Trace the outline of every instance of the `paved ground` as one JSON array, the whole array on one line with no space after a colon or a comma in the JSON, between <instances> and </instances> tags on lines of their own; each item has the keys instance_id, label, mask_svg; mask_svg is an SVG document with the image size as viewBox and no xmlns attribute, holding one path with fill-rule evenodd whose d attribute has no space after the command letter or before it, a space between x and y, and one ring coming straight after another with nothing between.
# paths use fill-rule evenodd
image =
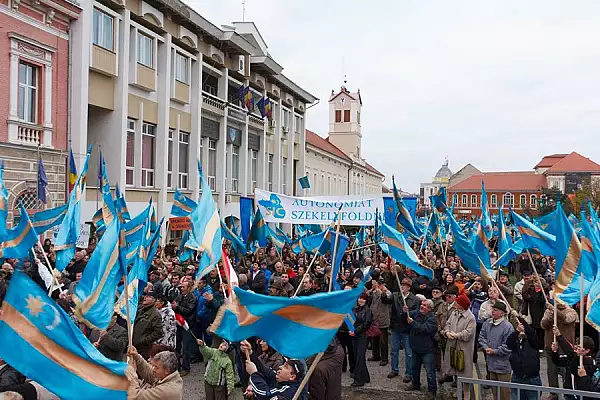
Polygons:
<instances>
[{"instance_id":1,"label":"paved ground","mask_svg":"<svg viewBox=\"0 0 600 400\"><path fill-rule=\"evenodd\" d=\"M423 392L419 394L412 392L406 392L404 389L406 386L399 377L392 379L388 379L387 375L390 371L389 365L385 367L380 367L378 362L368 362L368 366L371 378L371 383L362 388L350 388L352 381L348 373L344 373L343 378L344 393L343 400L363 400L376 398L379 400L387 400L398 399L400 392L402 400L410 400L423 398L427 386L425 373L424 369L421 376ZM184 377L184 400L196 400L205 399L203 378L204 366L203 363L192 365L192 371L188 376ZM451 386L448 382L444 387L439 389L439 398L444 399L449 399L456 395L456 389L451 388ZM478 363L476 368L478 377L485 379L485 363L483 357L480 352ZM543 385L547 385L546 372L546 360L544 356L541 359L541 373ZM236 389L233 398L235 400L239 400L243 399L241 389ZM483 390L483 399L491 399L491 391L487 390ZM400 370L402 377L404 361L403 351L401 351ZM369 352L366 356L371 356Z\"/></svg>"}]
</instances>

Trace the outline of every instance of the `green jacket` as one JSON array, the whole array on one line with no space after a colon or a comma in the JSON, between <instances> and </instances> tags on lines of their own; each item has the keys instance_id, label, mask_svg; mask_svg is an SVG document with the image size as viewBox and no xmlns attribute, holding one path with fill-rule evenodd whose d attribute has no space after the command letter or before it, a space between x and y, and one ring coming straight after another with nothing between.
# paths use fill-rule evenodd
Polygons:
<instances>
[{"instance_id":1,"label":"green jacket","mask_svg":"<svg viewBox=\"0 0 600 400\"><path fill-rule=\"evenodd\" d=\"M208 360L208 362L204 376L206 382L211 385L216 386L227 386L228 391L233 390L235 382L233 366L232 362L228 355L228 354L222 352L217 349L209 347L205 345L200 347L200 350L205 360Z\"/></svg>"}]
</instances>

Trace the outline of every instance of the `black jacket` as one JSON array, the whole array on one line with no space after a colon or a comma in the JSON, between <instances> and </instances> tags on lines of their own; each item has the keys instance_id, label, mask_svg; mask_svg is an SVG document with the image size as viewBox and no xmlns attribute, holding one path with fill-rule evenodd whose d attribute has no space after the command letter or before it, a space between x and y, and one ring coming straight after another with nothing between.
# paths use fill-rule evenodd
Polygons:
<instances>
[{"instance_id":1,"label":"black jacket","mask_svg":"<svg viewBox=\"0 0 600 400\"><path fill-rule=\"evenodd\" d=\"M356 338L362 338L366 337L366 332L371 325L373 320L371 309L366 305L362 307L354 307L353 311L355 315L354 332Z\"/></svg>"},{"instance_id":2,"label":"black jacket","mask_svg":"<svg viewBox=\"0 0 600 400\"><path fill-rule=\"evenodd\" d=\"M152 345L155 341L163 337L163 329L162 318L154 306L149 306L144 308L139 308L136 317L133 330L133 344L137 349L139 354L146 359L148 359Z\"/></svg>"},{"instance_id":3,"label":"black jacket","mask_svg":"<svg viewBox=\"0 0 600 400\"><path fill-rule=\"evenodd\" d=\"M308 384L309 398L316 400L340 400L342 397L342 370L345 353L341 345L335 340L336 346L330 351L325 352L315 369L309 380Z\"/></svg>"},{"instance_id":4,"label":"black jacket","mask_svg":"<svg viewBox=\"0 0 600 400\"><path fill-rule=\"evenodd\" d=\"M9 365L5 364L0 371L0 388L3 388L14 385L23 384L25 381L25 376Z\"/></svg>"},{"instance_id":5,"label":"black jacket","mask_svg":"<svg viewBox=\"0 0 600 400\"><path fill-rule=\"evenodd\" d=\"M407 333L409 329L406 316L404 312L404 302L400 296L402 296L401 292L394 292L392 298L382 298L382 302L392 305L390 324L391 329L397 332L403 333ZM415 295L411 293L409 293L405 300L409 311L417 311L419 308L419 302Z\"/></svg>"},{"instance_id":6,"label":"black jacket","mask_svg":"<svg viewBox=\"0 0 600 400\"><path fill-rule=\"evenodd\" d=\"M421 354L434 354L437 348L435 338L438 328L434 312L423 314L418 311L411 311L410 316L414 319L410 325L406 319L406 322L409 327L409 341L412 351Z\"/></svg>"},{"instance_id":7,"label":"black jacket","mask_svg":"<svg viewBox=\"0 0 600 400\"><path fill-rule=\"evenodd\" d=\"M117 361L123 361L123 357L128 343L127 330L116 323L113 326L108 328L107 333L99 342L98 349L105 357Z\"/></svg>"},{"instance_id":8,"label":"black jacket","mask_svg":"<svg viewBox=\"0 0 600 400\"><path fill-rule=\"evenodd\" d=\"M251 361L254 362L257 368L257 372L252 374L249 379L255 400L270 400L274 398L289 399L293 398L299 387L299 381L289 382L277 382L276 377L276 372L263 364L258 358L258 357L254 351L251 355Z\"/></svg>"},{"instance_id":9,"label":"black jacket","mask_svg":"<svg viewBox=\"0 0 600 400\"><path fill-rule=\"evenodd\" d=\"M298 297L307 296L309 296L317 293L316 292L312 287L308 290L301 289L298 294Z\"/></svg>"},{"instance_id":10,"label":"black jacket","mask_svg":"<svg viewBox=\"0 0 600 400\"><path fill-rule=\"evenodd\" d=\"M248 281L251 290L258 294L266 294L266 287L267 283L266 281L266 277L263 271L259 270L254 277L254 271L251 271Z\"/></svg>"},{"instance_id":11,"label":"black jacket","mask_svg":"<svg viewBox=\"0 0 600 400\"><path fill-rule=\"evenodd\" d=\"M197 302L198 301L195 295L191 292L185 295L181 294L176 300L177 306L173 309L176 314L180 314L187 321L190 326L195 322Z\"/></svg>"},{"instance_id":12,"label":"black jacket","mask_svg":"<svg viewBox=\"0 0 600 400\"><path fill-rule=\"evenodd\" d=\"M578 374L579 360L579 356L575 353L571 344L562 335L557 337L559 347L565 355L560 357L558 353L552 353L552 360L557 367L566 367L568 372L574 376L575 388L573 389L580 390L580 381L581 379ZM588 377L592 377L596 369L595 360L589 356L585 356L583 359L583 364ZM566 381L566 386L570 386L569 380Z\"/></svg>"},{"instance_id":13,"label":"black jacket","mask_svg":"<svg viewBox=\"0 0 600 400\"><path fill-rule=\"evenodd\" d=\"M170 302L174 301L180 296L181 292L179 287L170 286L165 289L165 293L164 293L167 298L168 301Z\"/></svg>"},{"instance_id":14,"label":"black jacket","mask_svg":"<svg viewBox=\"0 0 600 400\"><path fill-rule=\"evenodd\" d=\"M518 377L522 379L532 378L540 375L540 355L539 350L543 349L543 342L540 342L535 330L528 324L524 322L525 332L525 336L520 337L518 331L513 331L507 339L507 347L511 350L510 363L514 374Z\"/></svg>"}]
</instances>

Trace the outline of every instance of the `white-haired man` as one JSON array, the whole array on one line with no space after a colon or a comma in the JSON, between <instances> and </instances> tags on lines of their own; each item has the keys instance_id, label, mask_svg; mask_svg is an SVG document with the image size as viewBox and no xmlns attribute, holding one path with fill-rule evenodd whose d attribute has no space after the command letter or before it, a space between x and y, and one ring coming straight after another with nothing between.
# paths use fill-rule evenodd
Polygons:
<instances>
[{"instance_id":1,"label":"white-haired man","mask_svg":"<svg viewBox=\"0 0 600 400\"><path fill-rule=\"evenodd\" d=\"M166 351L159 352L147 362L144 359L132 345L128 348L129 364L132 368L127 368L126 375L130 383L128 391L128 399L143 400L181 400L183 395L183 381L177 369L178 365L178 357L174 352Z\"/></svg>"}]
</instances>

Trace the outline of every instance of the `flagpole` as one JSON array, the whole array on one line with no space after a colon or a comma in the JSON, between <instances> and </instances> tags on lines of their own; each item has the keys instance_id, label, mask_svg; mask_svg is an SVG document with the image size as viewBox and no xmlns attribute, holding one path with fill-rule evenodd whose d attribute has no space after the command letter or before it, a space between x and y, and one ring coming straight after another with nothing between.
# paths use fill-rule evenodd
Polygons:
<instances>
[{"instance_id":1,"label":"flagpole","mask_svg":"<svg viewBox=\"0 0 600 400\"><path fill-rule=\"evenodd\" d=\"M124 294L126 301L125 305L126 311L127 335L128 333L128 345L133 346L132 340L133 330L133 325L131 321L130 309L130 305L129 303L130 299L129 294L129 287L128 276L127 271L125 271L124 280Z\"/></svg>"},{"instance_id":2,"label":"flagpole","mask_svg":"<svg viewBox=\"0 0 600 400\"><path fill-rule=\"evenodd\" d=\"M50 272L58 288L60 288L60 282L59 284L57 277L53 274L54 270L51 265L47 256L43 248L39 235L36 234L37 238L37 243L44 257L45 263L46 261L46 266ZM29 219L30 230L31 229L35 231L35 229L33 225ZM48 295L51 295L52 291L52 286L51 284L48 290Z\"/></svg>"},{"instance_id":3,"label":"flagpole","mask_svg":"<svg viewBox=\"0 0 600 400\"><path fill-rule=\"evenodd\" d=\"M432 209L432 211L428 220L428 223L426 228L425 233L423 240L423 242L421 246L420 250L421 254L422 252L425 246L426 248L427 242L427 233L429 230L434 210L433 206Z\"/></svg>"},{"instance_id":4,"label":"flagpole","mask_svg":"<svg viewBox=\"0 0 600 400\"><path fill-rule=\"evenodd\" d=\"M378 243L374 243L367 245L359 247L352 248L348 250L345 251L345 253L349 253L355 251L370 247L375 246L381 243L385 243L383 242L376 242Z\"/></svg>"},{"instance_id":5,"label":"flagpole","mask_svg":"<svg viewBox=\"0 0 600 400\"><path fill-rule=\"evenodd\" d=\"M307 384L310 378L324 354L324 351L318 353L310 367L293 397L292 400L298 400L304 388ZM336 256L340 227L341 223L340 219L341 207L338 211L337 225L336 238L334 245L331 273L331 280L330 278L328 293L330 293L332 289L333 275L333 265L335 262L335 256ZM298 289L294 296L294 297L298 294ZM298 287L299 288L301 287L302 281ZM305 274L308 273L308 268ZM316 260L316 254L314 258Z\"/></svg>"},{"instance_id":6,"label":"flagpole","mask_svg":"<svg viewBox=\"0 0 600 400\"><path fill-rule=\"evenodd\" d=\"M341 222L341 207L339 211L338 209L337 221L336 234L336 238L334 244L334 248L332 254L331 272L329 285L328 292L331 292L332 288L332 285L334 277L333 275L334 271L334 266L337 254L339 237Z\"/></svg>"},{"instance_id":7,"label":"flagpole","mask_svg":"<svg viewBox=\"0 0 600 400\"><path fill-rule=\"evenodd\" d=\"M296 291L292 297L297 297L298 294L302 286L302 283L306 277L309 273L312 267L318 256L318 253L313 256L313 257L310 264L308 266L305 273L304 274L301 281L296 289Z\"/></svg>"},{"instance_id":8,"label":"flagpole","mask_svg":"<svg viewBox=\"0 0 600 400\"><path fill-rule=\"evenodd\" d=\"M583 348L584 326L584 274L585 273L581 272L580 277L580 323L579 330L580 344ZM583 368L583 355L580 355L579 360L580 368ZM556 298L555 303L556 305ZM555 314L556 317L556 311Z\"/></svg>"},{"instance_id":9,"label":"flagpole","mask_svg":"<svg viewBox=\"0 0 600 400\"><path fill-rule=\"evenodd\" d=\"M529 249L526 249L532 268L538 282L539 282L540 286L542 286L541 279L540 278L536 268L533 262L533 260L530 252ZM549 303L547 296L545 292L542 287L542 292L544 296L546 303ZM555 302L555 316L556 314L556 300Z\"/></svg>"}]
</instances>

